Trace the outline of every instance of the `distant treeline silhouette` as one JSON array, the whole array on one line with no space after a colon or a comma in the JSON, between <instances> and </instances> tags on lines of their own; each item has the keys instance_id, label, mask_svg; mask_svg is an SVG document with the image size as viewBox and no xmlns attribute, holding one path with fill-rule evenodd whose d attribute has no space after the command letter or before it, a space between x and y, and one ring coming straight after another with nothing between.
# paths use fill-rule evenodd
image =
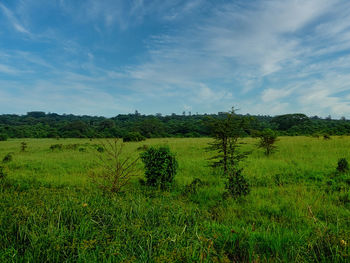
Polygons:
<instances>
[{"instance_id":1,"label":"distant treeline silhouette","mask_svg":"<svg viewBox=\"0 0 350 263\"><path fill-rule=\"evenodd\" d=\"M217 114L186 114L179 115L175 114L164 116L160 114L152 115L143 115L137 112L130 114L120 114L111 118L92 116L80 116L69 114L60 115L55 113L48 113L37 111L33 111L24 115L6 114L0 115L0 135L11 138L91 138L114 137L125 137L129 132L138 133L147 138L164 137L208 137L210 132L205 120L209 118L224 118L226 113L220 112ZM288 114L276 116L259 116L243 115L252 119L249 129L246 130L246 135L250 136L256 131L260 131L268 128L278 132L279 135L311 135L318 136L326 134L329 135L346 135L350 134L350 122L344 118L337 120L331 119L330 116L324 119L315 116L311 118L299 113L297 114Z\"/></svg>"}]
</instances>

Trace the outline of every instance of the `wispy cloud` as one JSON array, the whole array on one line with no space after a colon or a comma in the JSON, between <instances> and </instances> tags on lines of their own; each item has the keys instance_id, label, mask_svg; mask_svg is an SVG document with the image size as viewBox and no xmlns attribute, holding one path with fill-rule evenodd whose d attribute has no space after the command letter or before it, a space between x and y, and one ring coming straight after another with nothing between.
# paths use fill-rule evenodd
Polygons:
<instances>
[{"instance_id":1,"label":"wispy cloud","mask_svg":"<svg viewBox=\"0 0 350 263\"><path fill-rule=\"evenodd\" d=\"M12 27L17 31L21 33L28 34L26 35L31 35L30 31L22 24L20 22L16 17L11 10L7 8L4 4L0 3L0 8L3 13L7 18Z\"/></svg>"},{"instance_id":2,"label":"wispy cloud","mask_svg":"<svg viewBox=\"0 0 350 263\"><path fill-rule=\"evenodd\" d=\"M15 2L10 5L0 4L0 14L4 15L7 25L18 34L10 39L3 35L9 44L0 45L0 73L3 77L1 89L6 86L24 94L31 100L25 105L40 105L44 107L54 105L70 108L77 113L93 114L94 110L108 115L108 108L125 112L136 108L149 113L161 111L165 113L180 112L185 109L201 112L211 112L227 110L233 105L239 107L243 113L279 114L300 111L313 115L349 116L350 79L348 75L350 68L350 3L344 0L289 0L285 1L273 0L236 1L178 0L130 0L100 0L74 1L62 0L55 2L29 0ZM94 98L104 100L103 105L96 105ZM14 86L28 88L28 93ZM8 96L14 92L4 92Z\"/></svg>"}]
</instances>

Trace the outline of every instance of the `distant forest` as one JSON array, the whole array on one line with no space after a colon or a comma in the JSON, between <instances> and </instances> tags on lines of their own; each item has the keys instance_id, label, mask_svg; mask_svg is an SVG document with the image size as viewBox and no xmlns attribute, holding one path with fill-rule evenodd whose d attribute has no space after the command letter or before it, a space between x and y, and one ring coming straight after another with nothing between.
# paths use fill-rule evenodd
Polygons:
<instances>
[{"instance_id":1,"label":"distant forest","mask_svg":"<svg viewBox=\"0 0 350 263\"><path fill-rule=\"evenodd\" d=\"M189 114L177 115L175 114L164 116L160 114L152 115L143 115L137 112L130 114L120 114L111 118L91 116L61 115L54 113L48 113L37 111L33 111L23 115L5 114L0 116L0 134L10 138L89 138L118 137L123 138L131 133L140 135L145 138L166 137L204 137L209 136L210 132L206 122L209 118L224 118L226 113L210 114L197 114L193 115ZM308 117L303 114L288 114L276 116L261 116L241 115L239 116L250 118L250 129L247 129L246 134L248 136L255 131L259 131L269 128L278 132L279 135L311 135L315 136L332 135L350 135L350 121L343 118L339 120L335 120L330 117L323 119L316 116L312 117Z\"/></svg>"}]
</instances>

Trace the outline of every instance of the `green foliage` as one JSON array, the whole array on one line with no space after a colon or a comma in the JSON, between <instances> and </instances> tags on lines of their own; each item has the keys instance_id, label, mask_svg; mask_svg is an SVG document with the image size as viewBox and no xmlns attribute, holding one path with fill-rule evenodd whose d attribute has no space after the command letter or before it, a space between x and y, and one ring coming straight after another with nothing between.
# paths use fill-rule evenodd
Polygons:
<instances>
[{"instance_id":1,"label":"green foliage","mask_svg":"<svg viewBox=\"0 0 350 263\"><path fill-rule=\"evenodd\" d=\"M225 113L212 114L180 115L173 114L168 116L154 115L128 114L120 114L112 118L89 116L61 115L53 113L46 114L43 112L30 112L26 115L22 115L6 114L0 115L0 133L11 138L121 138L130 132L138 132L143 136L149 138L172 137L205 137L209 136L211 132L209 127L205 124L205 120L209 118L219 120L225 118ZM280 135L310 135L314 133L327 133L331 135L345 135L349 134L350 126L350 120L322 119L316 116L309 118L302 114L290 114L273 117L269 116L258 116L250 117L252 120L249 125L251 129L261 131L267 128L277 131L278 129ZM248 129L244 133L249 135ZM249 116L237 115L246 118Z\"/></svg>"},{"instance_id":2,"label":"green foliage","mask_svg":"<svg viewBox=\"0 0 350 263\"><path fill-rule=\"evenodd\" d=\"M218 120L211 120L210 124L212 133L215 140L208 148L209 150L218 152L218 154L211 158L215 160L213 164L214 167L222 167L224 175L227 178L226 187L228 194L235 198L249 193L249 188L248 184L241 173L242 169L239 168L239 163L248 156L248 152L241 152L239 149L240 145L237 140L244 134L245 129L248 125L249 120L236 115L232 107L232 111L226 114L225 118Z\"/></svg>"},{"instance_id":3,"label":"green foliage","mask_svg":"<svg viewBox=\"0 0 350 263\"><path fill-rule=\"evenodd\" d=\"M25 152L28 146L26 142L21 142L21 144L20 148L21 152Z\"/></svg>"},{"instance_id":4,"label":"green foliage","mask_svg":"<svg viewBox=\"0 0 350 263\"><path fill-rule=\"evenodd\" d=\"M330 140L331 138L329 134L324 134L323 136L324 140Z\"/></svg>"},{"instance_id":5,"label":"green foliage","mask_svg":"<svg viewBox=\"0 0 350 263\"><path fill-rule=\"evenodd\" d=\"M146 181L147 185L152 186L159 187L163 190L167 188L173 183L177 170L178 164L175 155L170 150L168 146L157 147L150 147L144 152L140 154L142 160L144 164Z\"/></svg>"},{"instance_id":6,"label":"green foliage","mask_svg":"<svg viewBox=\"0 0 350 263\"><path fill-rule=\"evenodd\" d=\"M0 180L2 180L7 177L7 172L6 174L5 167L4 166L0 166Z\"/></svg>"},{"instance_id":7,"label":"green foliage","mask_svg":"<svg viewBox=\"0 0 350 263\"><path fill-rule=\"evenodd\" d=\"M0 141L6 141L8 138L7 134L1 133L0 134Z\"/></svg>"},{"instance_id":8,"label":"green foliage","mask_svg":"<svg viewBox=\"0 0 350 263\"><path fill-rule=\"evenodd\" d=\"M127 133L124 137L123 135L123 141L126 142L137 142L145 140L146 138L143 136L138 132L131 132Z\"/></svg>"},{"instance_id":9,"label":"green foliage","mask_svg":"<svg viewBox=\"0 0 350 263\"><path fill-rule=\"evenodd\" d=\"M97 157L97 167L90 172L90 177L95 186L97 186L106 192L117 193L129 183L131 178L138 174L138 170L136 166L138 159L134 159L130 156L124 156L123 154L124 144L120 143L118 139L110 140L107 139L105 142L101 142L100 148L104 148L104 151L100 151ZM79 149L84 149L85 152L85 148L79 148Z\"/></svg>"},{"instance_id":10,"label":"green foliage","mask_svg":"<svg viewBox=\"0 0 350 263\"><path fill-rule=\"evenodd\" d=\"M140 151L144 151L148 149L149 147L149 146L144 144L144 145L138 147L137 150Z\"/></svg>"},{"instance_id":11,"label":"green foliage","mask_svg":"<svg viewBox=\"0 0 350 263\"><path fill-rule=\"evenodd\" d=\"M320 137L320 133L318 132L316 132L311 135L313 138L319 138Z\"/></svg>"},{"instance_id":12,"label":"green foliage","mask_svg":"<svg viewBox=\"0 0 350 263\"><path fill-rule=\"evenodd\" d=\"M82 154L67 149L51 152L48 147L55 143L55 139L27 139L31 150L26 154L20 154L4 167L7 177L0 182L0 262L348 262L350 253L350 210L349 173L335 173L337 161L342 157L349 160L350 136L333 137L330 143L303 136L293 137L281 136L278 149L273 158L265 158L255 150L244 160L244 175L252 190L243 200L238 202L231 198L223 199L221 194L226 191L224 182L205 165L211 153L205 151L205 146L213 140L209 138L179 138L151 139L146 142L150 147L166 143L175 152L180 165L176 177L176 183L170 192L164 192L148 187L141 187L137 180L141 177L132 178L119 194L106 194L96 189L96 184L90 184L87 175L89 171L100 172L103 164L94 160L98 154L96 145L88 139L61 139L63 145L79 145L92 150ZM14 139L0 145L0 157L17 148L21 140ZM137 156L136 149L145 143L124 144L123 156ZM240 150L245 151L255 149L256 139L244 138ZM326 195L324 190L328 188L326 183L330 178L334 185ZM193 192L183 193L189 184ZM203 182L197 184L196 177Z\"/></svg>"},{"instance_id":13,"label":"green foliage","mask_svg":"<svg viewBox=\"0 0 350 263\"><path fill-rule=\"evenodd\" d=\"M299 127L303 127L309 125L311 123L309 118L304 114L286 114L284 115L280 115L273 118L272 118L271 122L277 124L279 130L286 131L291 128L294 127L298 128Z\"/></svg>"},{"instance_id":14,"label":"green foliage","mask_svg":"<svg viewBox=\"0 0 350 263\"><path fill-rule=\"evenodd\" d=\"M211 131L211 135L214 139L214 142L210 143L207 149L211 151L217 152L217 154L211 158L213 160L212 165L214 167L222 167L224 172L224 173L228 173L229 165L234 166L238 165L239 161L244 158L245 158L246 154L241 154L239 151L239 146L238 139L245 134L245 130L248 126L249 119L239 116L235 113L233 107L230 112L226 113L222 119L217 119L211 118L207 120L207 124Z\"/></svg>"},{"instance_id":15,"label":"green foliage","mask_svg":"<svg viewBox=\"0 0 350 263\"><path fill-rule=\"evenodd\" d=\"M98 146L96 150L101 153L102 153L106 150L101 146Z\"/></svg>"},{"instance_id":16,"label":"green foliage","mask_svg":"<svg viewBox=\"0 0 350 263\"><path fill-rule=\"evenodd\" d=\"M242 174L242 169L232 169L229 173L227 182L226 183L226 188L228 192L227 193L234 198L236 198L247 195L250 191L250 187L248 182L244 176Z\"/></svg>"},{"instance_id":17,"label":"green foliage","mask_svg":"<svg viewBox=\"0 0 350 263\"><path fill-rule=\"evenodd\" d=\"M260 148L263 148L265 151L265 155L267 155L267 156L274 152L277 147L274 145L277 140L277 133L270 129L266 129L260 133L259 136L260 140L258 144L259 149Z\"/></svg>"},{"instance_id":18,"label":"green foliage","mask_svg":"<svg viewBox=\"0 0 350 263\"><path fill-rule=\"evenodd\" d=\"M50 146L50 150L52 151L57 150L62 150L63 146L63 144L54 144Z\"/></svg>"},{"instance_id":19,"label":"green foliage","mask_svg":"<svg viewBox=\"0 0 350 263\"><path fill-rule=\"evenodd\" d=\"M12 161L13 159L13 153L11 152L9 153L7 153L4 157L2 161L3 163L7 163Z\"/></svg>"},{"instance_id":20,"label":"green foliage","mask_svg":"<svg viewBox=\"0 0 350 263\"><path fill-rule=\"evenodd\" d=\"M202 180L199 178L194 178L191 183L185 186L184 193L186 195L192 194L196 194L198 190L198 188L204 184Z\"/></svg>"},{"instance_id":21,"label":"green foliage","mask_svg":"<svg viewBox=\"0 0 350 263\"><path fill-rule=\"evenodd\" d=\"M341 173L344 173L349 171L349 166L348 161L344 158L340 158L342 159L338 159L340 160L338 161L336 170Z\"/></svg>"}]
</instances>

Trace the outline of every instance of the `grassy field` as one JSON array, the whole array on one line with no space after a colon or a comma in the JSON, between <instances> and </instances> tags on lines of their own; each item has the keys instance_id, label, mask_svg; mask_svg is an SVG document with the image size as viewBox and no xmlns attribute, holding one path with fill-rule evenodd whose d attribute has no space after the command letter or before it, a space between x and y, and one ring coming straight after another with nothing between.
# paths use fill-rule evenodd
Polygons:
<instances>
[{"instance_id":1,"label":"grassy field","mask_svg":"<svg viewBox=\"0 0 350 263\"><path fill-rule=\"evenodd\" d=\"M240 199L223 199L225 178L221 177L210 168L207 159L212 155L204 150L210 139L151 139L144 142L126 144L125 154L137 156L142 152L138 148L144 145L169 145L171 150L176 153L179 165L173 188L165 193L139 184L139 178L143 178L141 161L139 164L141 171L120 194L103 194L89 179L90 170L98 169L96 161L98 140L78 139L29 139L0 142L0 162L8 152L13 152L13 160L4 164L7 177L0 180L0 262L350 262L350 174L334 175L339 158L350 158L350 137L334 137L330 140L304 137L282 137L278 142L278 152L266 158L261 149L256 148L256 139L246 138L243 149L252 150L252 154L242 163L244 174L250 182L251 190L250 195ZM204 182L195 192L188 192L186 186L195 178L199 178ZM76 149L50 150L50 145L58 143L65 145L80 144ZM28 142L27 152L20 152L21 141Z\"/></svg>"}]
</instances>

